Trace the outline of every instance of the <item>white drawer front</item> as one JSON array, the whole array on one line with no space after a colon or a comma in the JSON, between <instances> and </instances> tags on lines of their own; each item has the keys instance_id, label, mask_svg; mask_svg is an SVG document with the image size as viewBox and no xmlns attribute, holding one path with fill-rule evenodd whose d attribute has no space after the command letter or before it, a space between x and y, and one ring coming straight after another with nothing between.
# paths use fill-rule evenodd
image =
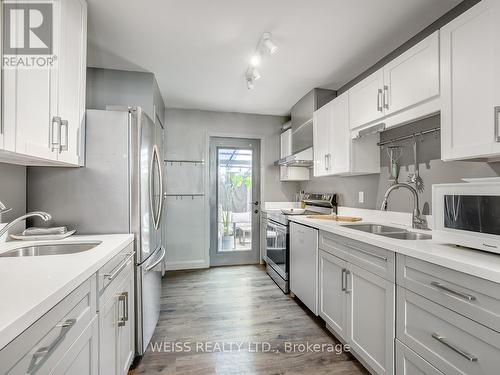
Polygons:
<instances>
[{"instance_id":1,"label":"white drawer front","mask_svg":"<svg viewBox=\"0 0 500 375\"><path fill-rule=\"evenodd\" d=\"M12 375L17 374L45 374L51 370L96 315L96 280L94 276L85 282L43 316L7 346L0 351L0 373Z\"/></svg>"},{"instance_id":2,"label":"white drawer front","mask_svg":"<svg viewBox=\"0 0 500 375\"><path fill-rule=\"evenodd\" d=\"M118 275L122 269L121 268L134 253L134 242L122 250L119 254L114 257L108 262L98 271L98 275L99 289L100 294L104 293L104 291L112 282ZM132 262L134 259L132 256Z\"/></svg>"},{"instance_id":3,"label":"white drawer front","mask_svg":"<svg viewBox=\"0 0 500 375\"><path fill-rule=\"evenodd\" d=\"M342 259L346 260L348 255L348 249L346 246L348 239L345 237L340 236L324 231L320 231L319 236L319 248L329 253Z\"/></svg>"},{"instance_id":4,"label":"white drawer front","mask_svg":"<svg viewBox=\"0 0 500 375\"><path fill-rule=\"evenodd\" d=\"M500 353L500 333L490 329L412 292L397 286L397 338L445 374L491 375L499 373Z\"/></svg>"},{"instance_id":5,"label":"white drawer front","mask_svg":"<svg viewBox=\"0 0 500 375\"><path fill-rule=\"evenodd\" d=\"M394 252L357 241L349 240L346 246L349 251L348 261L353 264L355 264L364 269L382 277L387 280L394 282L395 280L395 256Z\"/></svg>"},{"instance_id":6,"label":"white drawer front","mask_svg":"<svg viewBox=\"0 0 500 375\"><path fill-rule=\"evenodd\" d=\"M440 371L438 370L410 349L403 344L398 340L396 340L396 375L445 375Z\"/></svg>"},{"instance_id":7,"label":"white drawer front","mask_svg":"<svg viewBox=\"0 0 500 375\"><path fill-rule=\"evenodd\" d=\"M500 285L487 280L476 277L416 259L398 254L397 259L397 284L402 286L435 302L500 332Z\"/></svg>"}]
</instances>

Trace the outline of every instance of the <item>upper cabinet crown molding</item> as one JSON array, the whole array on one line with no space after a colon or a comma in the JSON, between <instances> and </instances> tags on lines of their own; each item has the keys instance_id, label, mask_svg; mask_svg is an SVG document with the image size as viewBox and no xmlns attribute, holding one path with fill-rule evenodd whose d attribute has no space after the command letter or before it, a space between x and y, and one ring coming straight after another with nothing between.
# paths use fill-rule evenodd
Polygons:
<instances>
[{"instance_id":1,"label":"upper cabinet crown molding","mask_svg":"<svg viewBox=\"0 0 500 375\"><path fill-rule=\"evenodd\" d=\"M441 127L442 160L493 159L500 157L500 12L500 3L496 0L484 0L479 3L452 21L441 29L441 75L442 97Z\"/></svg>"},{"instance_id":2,"label":"upper cabinet crown molding","mask_svg":"<svg viewBox=\"0 0 500 375\"><path fill-rule=\"evenodd\" d=\"M430 115L438 112L440 108L439 37L439 30L432 34L348 90L349 96L350 129L358 129L381 122L385 123L387 128L407 123Z\"/></svg>"},{"instance_id":3,"label":"upper cabinet crown molding","mask_svg":"<svg viewBox=\"0 0 500 375\"><path fill-rule=\"evenodd\" d=\"M3 118L2 130L3 142L0 137L0 161L27 165L79 166L83 161L83 136L85 105L87 25L87 5L85 0L65 0L52 2L53 52L55 63L51 66L35 69L15 68L3 70L2 88L3 104L2 112Z\"/></svg>"}]
</instances>

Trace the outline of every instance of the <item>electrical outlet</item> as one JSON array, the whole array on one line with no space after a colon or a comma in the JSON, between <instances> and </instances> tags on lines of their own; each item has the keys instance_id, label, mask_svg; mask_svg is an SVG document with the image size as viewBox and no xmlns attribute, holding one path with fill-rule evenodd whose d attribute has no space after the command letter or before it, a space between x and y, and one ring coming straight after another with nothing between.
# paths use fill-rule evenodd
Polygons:
<instances>
[{"instance_id":1,"label":"electrical outlet","mask_svg":"<svg viewBox=\"0 0 500 375\"><path fill-rule=\"evenodd\" d=\"M358 193L358 197L359 203L364 203L364 193L365 192L361 191L359 192Z\"/></svg>"}]
</instances>

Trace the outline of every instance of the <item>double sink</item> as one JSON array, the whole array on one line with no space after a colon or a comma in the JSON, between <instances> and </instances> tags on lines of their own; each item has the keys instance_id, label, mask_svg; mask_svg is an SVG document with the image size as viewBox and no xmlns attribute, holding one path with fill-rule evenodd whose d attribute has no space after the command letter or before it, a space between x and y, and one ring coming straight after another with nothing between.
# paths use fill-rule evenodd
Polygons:
<instances>
[{"instance_id":1,"label":"double sink","mask_svg":"<svg viewBox=\"0 0 500 375\"><path fill-rule=\"evenodd\" d=\"M350 225L343 225L343 227L361 231L363 232L370 233L390 238L402 240L428 240L432 239L432 235L416 232L412 232L404 229L388 226L377 224L354 224Z\"/></svg>"}]
</instances>

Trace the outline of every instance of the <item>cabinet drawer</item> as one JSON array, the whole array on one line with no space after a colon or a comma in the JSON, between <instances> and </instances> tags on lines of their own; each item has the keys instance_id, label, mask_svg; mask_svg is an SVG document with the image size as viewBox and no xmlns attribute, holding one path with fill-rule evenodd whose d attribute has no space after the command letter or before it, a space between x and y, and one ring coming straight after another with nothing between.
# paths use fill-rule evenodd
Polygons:
<instances>
[{"instance_id":1,"label":"cabinet drawer","mask_svg":"<svg viewBox=\"0 0 500 375\"><path fill-rule=\"evenodd\" d=\"M500 332L500 285L493 282L413 258L397 254L397 283L402 286L431 300L495 330Z\"/></svg>"},{"instance_id":2,"label":"cabinet drawer","mask_svg":"<svg viewBox=\"0 0 500 375\"><path fill-rule=\"evenodd\" d=\"M395 280L395 254L391 251L354 240L348 239L346 246L349 252L348 259L349 262L382 277L387 280L394 282Z\"/></svg>"},{"instance_id":3,"label":"cabinet drawer","mask_svg":"<svg viewBox=\"0 0 500 375\"><path fill-rule=\"evenodd\" d=\"M54 367L61 357L72 345L90 323L96 314L96 278L93 276L76 289L26 330L0 352L0 373L12 375L17 374L44 374Z\"/></svg>"},{"instance_id":4,"label":"cabinet drawer","mask_svg":"<svg viewBox=\"0 0 500 375\"><path fill-rule=\"evenodd\" d=\"M445 375L438 370L410 349L403 344L398 340L396 340L396 375Z\"/></svg>"},{"instance_id":5,"label":"cabinet drawer","mask_svg":"<svg viewBox=\"0 0 500 375\"><path fill-rule=\"evenodd\" d=\"M348 249L346 246L348 239L344 237L327 232L323 231L319 231L319 248L329 253L342 259L346 260L348 256Z\"/></svg>"},{"instance_id":6,"label":"cabinet drawer","mask_svg":"<svg viewBox=\"0 0 500 375\"><path fill-rule=\"evenodd\" d=\"M498 367L500 355L500 333L490 329L412 292L398 286L397 293L397 338L445 374L489 375L498 373Z\"/></svg>"},{"instance_id":7,"label":"cabinet drawer","mask_svg":"<svg viewBox=\"0 0 500 375\"><path fill-rule=\"evenodd\" d=\"M134 263L134 245L135 244L131 243L117 255L104 265L98 272L99 293L102 295L107 287L116 279L128 262L128 261L132 260Z\"/></svg>"}]
</instances>

